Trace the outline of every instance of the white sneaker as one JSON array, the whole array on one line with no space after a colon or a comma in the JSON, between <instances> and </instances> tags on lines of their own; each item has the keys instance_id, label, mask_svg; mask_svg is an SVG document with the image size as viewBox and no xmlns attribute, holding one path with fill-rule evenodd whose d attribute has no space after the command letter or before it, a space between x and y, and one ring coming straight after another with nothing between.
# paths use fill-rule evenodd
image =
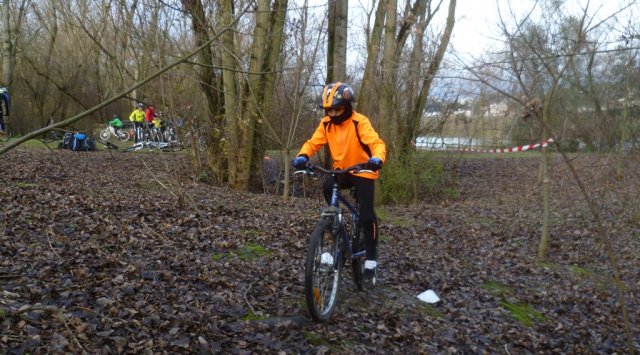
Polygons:
<instances>
[{"instance_id":1,"label":"white sneaker","mask_svg":"<svg viewBox=\"0 0 640 355\"><path fill-rule=\"evenodd\" d=\"M377 280L377 264L376 260L366 260L364 265L363 278L363 283L365 287L370 288L375 287Z\"/></svg>"},{"instance_id":2,"label":"white sneaker","mask_svg":"<svg viewBox=\"0 0 640 355\"><path fill-rule=\"evenodd\" d=\"M326 265L331 266L333 265L333 258L331 254L327 252L323 252L325 253L321 254L321 263Z\"/></svg>"}]
</instances>

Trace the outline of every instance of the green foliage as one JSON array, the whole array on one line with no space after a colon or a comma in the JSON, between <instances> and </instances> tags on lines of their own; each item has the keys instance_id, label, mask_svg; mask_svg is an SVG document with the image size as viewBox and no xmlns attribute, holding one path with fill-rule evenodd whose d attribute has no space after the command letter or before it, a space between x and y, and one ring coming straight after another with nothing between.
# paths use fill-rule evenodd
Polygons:
<instances>
[{"instance_id":1,"label":"green foliage","mask_svg":"<svg viewBox=\"0 0 640 355\"><path fill-rule=\"evenodd\" d=\"M396 226L400 226L407 227L412 226L416 224L415 220L409 217L405 216L401 216L394 214L390 211L384 208L376 208L376 214L379 220L383 221L386 223L392 224Z\"/></svg>"},{"instance_id":2,"label":"green foliage","mask_svg":"<svg viewBox=\"0 0 640 355\"><path fill-rule=\"evenodd\" d=\"M314 346L331 346L331 344L326 340L319 335L315 333L308 331L303 331L304 336L307 341L310 344Z\"/></svg>"},{"instance_id":3,"label":"green foliage","mask_svg":"<svg viewBox=\"0 0 640 355\"><path fill-rule=\"evenodd\" d=\"M267 319L270 317L268 314L263 314L263 313L259 311L254 313L253 311L249 310L245 316L241 317L241 320L250 321L259 321Z\"/></svg>"},{"instance_id":4,"label":"green foliage","mask_svg":"<svg viewBox=\"0 0 640 355\"><path fill-rule=\"evenodd\" d=\"M416 200L449 198L456 195L455 190L451 187L446 185L447 180L443 164L438 160L434 159L434 155L428 151L415 155L408 164L404 162L404 159L392 160L385 167L382 171L381 180L381 202L384 204L401 204L410 203Z\"/></svg>"},{"instance_id":5,"label":"green foliage","mask_svg":"<svg viewBox=\"0 0 640 355\"><path fill-rule=\"evenodd\" d=\"M533 308L531 305L522 303L510 303L503 300L500 304L506 309L510 312L513 317L524 325L529 327L533 325L535 321L543 322L546 321L546 317L541 313Z\"/></svg>"},{"instance_id":6,"label":"green foliage","mask_svg":"<svg viewBox=\"0 0 640 355\"><path fill-rule=\"evenodd\" d=\"M419 310L435 318L446 319L445 315L441 311L429 304L423 303L422 303L418 305L418 310Z\"/></svg>"},{"instance_id":7,"label":"green foliage","mask_svg":"<svg viewBox=\"0 0 640 355\"><path fill-rule=\"evenodd\" d=\"M271 252L266 249L262 246L257 244L247 243L245 246L237 250L237 253L240 258L244 260L250 260L258 258L269 255Z\"/></svg>"},{"instance_id":8,"label":"green foliage","mask_svg":"<svg viewBox=\"0 0 640 355\"><path fill-rule=\"evenodd\" d=\"M508 286L496 281L489 281L482 284L480 288L484 289L494 296L502 297L503 298L509 295L513 294L513 289Z\"/></svg>"},{"instance_id":9,"label":"green foliage","mask_svg":"<svg viewBox=\"0 0 640 355\"><path fill-rule=\"evenodd\" d=\"M197 178L200 182L207 183L211 180L210 179L208 172L205 170L199 170L197 174Z\"/></svg>"},{"instance_id":10,"label":"green foliage","mask_svg":"<svg viewBox=\"0 0 640 355\"><path fill-rule=\"evenodd\" d=\"M593 272L590 271L586 269L576 265L570 265L569 268L573 274L584 277L593 275Z\"/></svg>"},{"instance_id":11,"label":"green foliage","mask_svg":"<svg viewBox=\"0 0 640 355\"><path fill-rule=\"evenodd\" d=\"M263 247L263 246L251 243L248 243L244 245L237 248L233 250L228 253L214 253L211 257L213 261L219 261L227 257L231 257L236 256L242 260L254 260L271 254L272 252Z\"/></svg>"}]
</instances>

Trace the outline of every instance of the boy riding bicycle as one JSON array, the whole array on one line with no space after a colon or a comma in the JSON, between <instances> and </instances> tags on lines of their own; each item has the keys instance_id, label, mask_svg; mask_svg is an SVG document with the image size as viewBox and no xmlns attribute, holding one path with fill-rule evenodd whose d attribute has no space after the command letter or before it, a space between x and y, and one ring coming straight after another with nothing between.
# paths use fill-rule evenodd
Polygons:
<instances>
[{"instance_id":1,"label":"boy riding bicycle","mask_svg":"<svg viewBox=\"0 0 640 355\"><path fill-rule=\"evenodd\" d=\"M123 124L118 114L114 114L111 121L108 122L108 125L112 127L113 127L114 131L116 134L117 135L118 130L123 127Z\"/></svg>"},{"instance_id":2,"label":"boy riding bicycle","mask_svg":"<svg viewBox=\"0 0 640 355\"><path fill-rule=\"evenodd\" d=\"M378 237L377 218L373 207L375 181L378 177L378 170L382 167L386 156L386 146L372 126L368 118L353 110L352 106L355 96L350 86L344 83L336 82L328 85L324 88L320 107L325 109L326 116L322 120L312 136L303 146L293 161L295 169L304 169L309 159L326 144L328 143L334 169L343 169L364 162L368 162L369 168L375 172L343 175L338 177L338 185L342 188L356 187L356 195L359 205L359 213L365 241L366 257L364 275L364 282L369 286L375 285L377 274L377 255ZM333 178L328 178L323 185L324 196L328 203L332 192Z\"/></svg>"}]
</instances>

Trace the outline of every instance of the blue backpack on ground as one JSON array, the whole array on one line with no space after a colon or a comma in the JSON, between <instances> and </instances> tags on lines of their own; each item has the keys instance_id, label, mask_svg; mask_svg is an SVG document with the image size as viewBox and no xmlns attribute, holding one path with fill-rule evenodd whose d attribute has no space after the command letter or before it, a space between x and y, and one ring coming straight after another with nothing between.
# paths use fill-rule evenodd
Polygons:
<instances>
[{"instance_id":1,"label":"blue backpack on ground","mask_svg":"<svg viewBox=\"0 0 640 355\"><path fill-rule=\"evenodd\" d=\"M75 151L96 151L97 149L96 145L94 140L86 134L81 132L71 133L73 132L67 132L63 137L63 139L58 148L61 149L69 149Z\"/></svg>"}]
</instances>

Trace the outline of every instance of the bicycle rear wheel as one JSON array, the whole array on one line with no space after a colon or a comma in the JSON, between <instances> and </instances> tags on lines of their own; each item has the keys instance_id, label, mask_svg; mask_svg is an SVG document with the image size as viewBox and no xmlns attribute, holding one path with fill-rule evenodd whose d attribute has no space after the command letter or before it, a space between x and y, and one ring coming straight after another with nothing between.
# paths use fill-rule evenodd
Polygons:
<instances>
[{"instance_id":1,"label":"bicycle rear wheel","mask_svg":"<svg viewBox=\"0 0 640 355\"><path fill-rule=\"evenodd\" d=\"M333 220L327 217L319 222L311 236L307 255L305 271L305 290L306 304L313 319L320 322L326 321L330 319L337 305L339 284L344 259L341 253L339 236L334 234L332 230Z\"/></svg>"},{"instance_id":2,"label":"bicycle rear wheel","mask_svg":"<svg viewBox=\"0 0 640 355\"><path fill-rule=\"evenodd\" d=\"M101 140L105 141L109 140L111 134L108 128L106 128L102 130L99 135Z\"/></svg>"}]
</instances>

